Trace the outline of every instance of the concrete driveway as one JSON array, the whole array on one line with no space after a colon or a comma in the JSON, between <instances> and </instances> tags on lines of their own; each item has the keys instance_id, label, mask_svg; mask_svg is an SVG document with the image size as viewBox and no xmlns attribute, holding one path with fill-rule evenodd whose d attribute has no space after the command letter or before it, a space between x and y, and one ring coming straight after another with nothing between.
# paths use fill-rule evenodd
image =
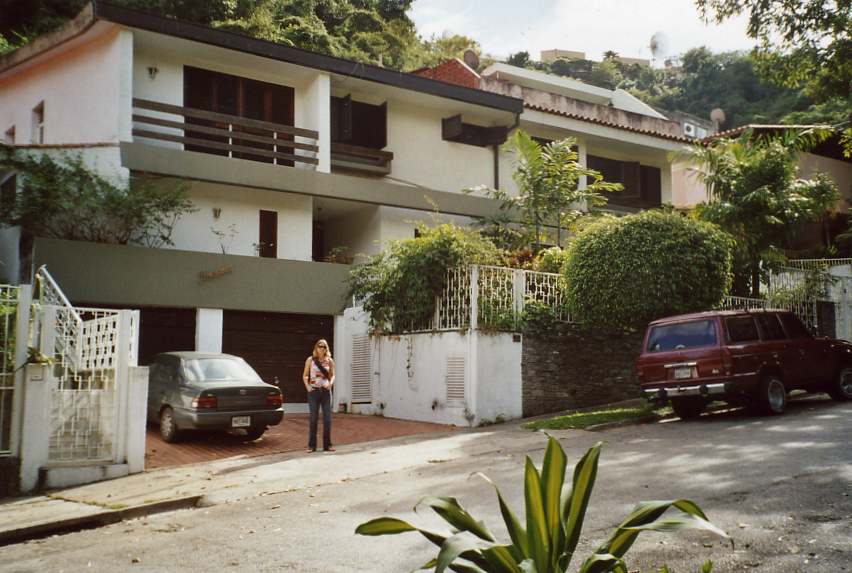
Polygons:
<instances>
[{"instance_id":1,"label":"concrete driveway","mask_svg":"<svg viewBox=\"0 0 852 573\"><path fill-rule=\"evenodd\" d=\"M510 504L522 515L522 465L525 454L540 462L545 438L509 424L471 433L466 432L345 448L336 454L254 462L250 467L228 469L230 477L243 480L209 499L207 507L164 514L106 527L0 548L0 570L14 572L129 570L140 571L204 571L391 572L411 571L435 554L428 543L416 534L366 539L352 534L357 524L386 513L436 526L437 522L424 512L415 516L411 506L425 494L453 495L501 537L505 535L491 488L469 474L481 470L498 482ZM707 558L715 561L714 571L797 572L849 572L852 561L852 406L818 398L793 402L787 415L776 418L751 418L737 412L711 415L690 423L677 421L598 432L566 431L557 433L572 462L597 440L605 440L597 487L591 501L579 553L582 557L592 550L639 500L687 497L700 503L712 520L733 535L736 546L699 534L672 535L644 534L628 556L630 570L652 572L665 563L678 572L693 573Z\"/></svg>"},{"instance_id":2,"label":"concrete driveway","mask_svg":"<svg viewBox=\"0 0 852 573\"><path fill-rule=\"evenodd\" d=\"M146 469L149 470L217 460L237 456L258 456L304 450L307 444L309 421L308 414L286 414L281 423L268 429L262 438L254 442L247 443L232 435L222 432L184 432L179 442L168 444L161 439L158 428L155 424L148 427L146 442ZM450 426L380 417L334 414L332 424L332 441L337 446L435 432L445 432L453 428ZM319 446L322 445L322 422L320 421L318 431Z\"/></svg>"}]
</instances>

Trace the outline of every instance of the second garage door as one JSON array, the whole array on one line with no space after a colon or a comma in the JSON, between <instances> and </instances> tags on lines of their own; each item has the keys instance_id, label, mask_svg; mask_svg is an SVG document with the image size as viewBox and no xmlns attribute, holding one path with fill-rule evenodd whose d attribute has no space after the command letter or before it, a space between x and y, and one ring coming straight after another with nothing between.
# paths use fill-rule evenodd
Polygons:
<instances>
[{"instance_id":1,"label":"second garage door","mask_svg":"<svg viewBox=\"0 0 852 573\"><path fill-rule=\"evenodd\" d=\"M223 315L223 352L243 357L260 375L265 382L273 383L277 377L286 403L306 403L307 397L301 378L305 360L310 354L317 339L324 338L333 343L333 316L224 310Z\"/></svg>"}]
</instances>

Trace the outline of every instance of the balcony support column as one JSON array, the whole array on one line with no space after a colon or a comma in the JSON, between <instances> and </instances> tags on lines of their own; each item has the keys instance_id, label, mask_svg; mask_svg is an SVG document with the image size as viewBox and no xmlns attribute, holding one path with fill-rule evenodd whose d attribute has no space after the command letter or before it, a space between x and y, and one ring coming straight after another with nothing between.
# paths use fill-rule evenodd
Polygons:
<instances>
[{"instance_id":1,"label":"balcony support column","mask_svg":"<svg viewBox=\"0 0 852 573\"><path fill-rule=\"evenodd\" d=\"M300 122L302 127L317 131L319 135L317 142L319 149L316 155L319 162L315 167L316 171L329 173L331 168L330 145L331 147L330 125L331 121L330 114L331 101L330 78L328 74L320 73L306 86L302 104L303 112ZM304 168L310 168L310 165L305 165Z\"/></svg>"}]
</instances>

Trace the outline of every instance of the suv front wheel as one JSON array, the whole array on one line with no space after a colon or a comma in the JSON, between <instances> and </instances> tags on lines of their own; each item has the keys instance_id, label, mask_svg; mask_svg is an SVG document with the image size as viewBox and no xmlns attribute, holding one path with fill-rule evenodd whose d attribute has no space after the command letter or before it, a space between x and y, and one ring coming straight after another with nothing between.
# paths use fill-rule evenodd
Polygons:
<instances>
[{"instance_id":1,"label":"suv front wheel","mask_svg":"<svg viewBox=\"0 0 852 573\"><path fill-rule=\"evenodd\" d=\"M852 400L852 367L847 366L842 368L828 389L829 395L834 399L840 401L845 401Z\"/></svg>"},{"instance_id":2,"label":"suv front wheel","mask_svg":"<svg viewBox=\"0 0 852 573\"><path fill-rule=\"evenodd\" d=\"M760 413L767 415L782 415L785 409L787 400L786 389L781 378L775 375L768 375L761 381L756 398L756 407Z\"/></svg>"},{"instance_id":3,"label":"suv front wheel","mask_svg":"<svg viewBox=\"0 0 852 573\"><path fill-rule=\"evenodd\" d=\"M671 404L675 414L683 420L691 419L699 417L704 410L706 405L703 398L671 398Z\"/></svg>"}]
</instances>

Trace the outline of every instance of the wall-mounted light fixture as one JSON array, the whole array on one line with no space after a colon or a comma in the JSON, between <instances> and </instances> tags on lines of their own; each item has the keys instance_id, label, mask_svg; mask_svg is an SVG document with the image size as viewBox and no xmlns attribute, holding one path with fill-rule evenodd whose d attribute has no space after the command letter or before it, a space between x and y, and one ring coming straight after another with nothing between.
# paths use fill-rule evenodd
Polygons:
<instances>
[{"instance_id":1,"label":"wall-mounted light fixture","mask_svg":"<svg viewBox=\"0 0 852 573\"><path fill-rule=\"evenodd\" d=\"M219 219L221 215L222 209L218 207L214 207L212 210L214 219Z\"/></svg>"},{"instance_id":2,"label":"wall-mounted light fixture","mask_svg":"<svg viewBox=\"0 0 852 573\"><path fill-rule=\"evenodd\" d=\"M154 80L159 71L159 69L155 66L149 66L148 65L147 70L149 77L149 79Z\"/></svg>"}]
</instances>

